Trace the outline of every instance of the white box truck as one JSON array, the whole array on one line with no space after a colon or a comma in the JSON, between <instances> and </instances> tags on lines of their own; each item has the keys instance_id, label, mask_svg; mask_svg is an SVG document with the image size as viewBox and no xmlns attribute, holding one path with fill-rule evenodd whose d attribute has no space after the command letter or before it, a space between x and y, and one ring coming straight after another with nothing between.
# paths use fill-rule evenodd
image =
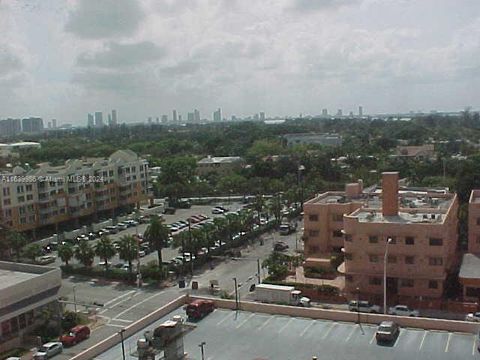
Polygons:
<instances>
[{"instance_id":1,"label":"white box truck","mask_svg":"<svg viewBox=\"0 0 480 360\"><path fill-rule=\"evenodd\" d=\"M307 297L301 297L301 291L297 290L292 286L277 285L265 284L260 284L255 286L255 300L262 302L280 304L285 305L289 305L309 307L310 305L310 299Z\"/></svg>"}]
</instances>

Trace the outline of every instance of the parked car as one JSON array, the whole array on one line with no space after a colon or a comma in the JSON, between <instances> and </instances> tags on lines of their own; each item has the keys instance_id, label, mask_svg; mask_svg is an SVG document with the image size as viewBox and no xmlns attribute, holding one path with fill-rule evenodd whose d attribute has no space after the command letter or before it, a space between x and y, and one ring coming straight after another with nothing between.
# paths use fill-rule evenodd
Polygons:
<instances>
[{"instance_id":1,"label":"parked car","mask_svg":"<svg viewBox=\"0 0 480 360\"><path fill-rule=\"evenodd\" d=\"M48 342L41 346L35 354L34 353L33 359L36 360L42 360L49 359L58 354L62 353L63 349L63 346L61 342Z\"/></svg>"},{"instance_id":2,"label":"parked car","mask_svg":"<svg viewBox=\"0 0 480 360\"><path fill-rule=\"evenodd\" d=\"M105 228L103 230L102 228L99 232L98 230L98 236L100 237L105 236L110 234L109 230Z\"/></svg>"},{"instance_id":3,"label":"parked car","mask_svg":"<svg viewBox=\"0 0 480 360\"><path fill-rule=\"evenodd\" d=\"M90 329L88 326L84 325L79 325L74 327L69 331L69 333L60 337L60 340L64 347L65 346L72 346L90 337Z\"/></svg>"},{"instance_id":4,"label":"parked car","mask_svg":"<svg viewBox=\"0 0 480 360\"><path fill-rule=\"evenodd\" d=\"M122 222L119 223L115 226L117 227L119 231L125 230L129 227L128 226L126 223Z\"/></svg>"},{"instance_id":5,"label":"parked car","mask_svg":"<svg viewBox=\"0 0 480 360\"><path fill-rule=\"evenodd\" d=\"M367 313L379 313L381 312L381 308L377 305L370 304L368 301L360 301L359 300L358 305L356 300L352 300L351 302L350 300L348 307L350 311L355 311Z\"/></svg>"},{"instance_id":6,"label":"parked car","mask_svg":"<svg viewBox=\"0 0 480 360\"><path fill-rule=\"evenodd\" d=\"M172 215L175 214L176 210L174 207L166 207L164 210L164 214L168 214Z\"/></svg>"},{"instance_id":7,"label":"parked car","mask_svg":"<svg viewBox=\"0 0 480 360\"><path fill-rule=\"evenodd\" d=\"M119 232L119 228L116 226L115 226L111 225L113 226L108 226L105 228L109 233L110 234L115 234Z\"/></svg>"},{"instance_id":8,"label":"parked car","mask_svg":"<svg viewBox=\"0 0 480 360\"><path fill-rule=\"evenodd\" d=\"M52 255L43 255L45 256L41 256L36 259L35 263L39 265L46 265L55 262L56 258L56 256Z\"/></svg>"},{"instance_id":9,"label":"parked car","mask_svg":"<svg viewBox=\"0 0 480 360\"><path fill-rule=\"evenodd\" d=\"M97 235L95 233L91 232L87 234L87 235L89 239L89 240L93 240L96 239Z\"/></svg>"},{"instance_id":10,"label":"parked car","mask_svg":"<svg viewBox=\"0 0 480 360\"><path fill-rule=\"evenodd\" d=\"M89 240L88 235L84 234L77 236L76 240L77 242L78 243L82 241L87 241Z\"/></svg>"},{"instance_id":11,"label":"parked car","mask_svg":"<svg viewBox=\"0 0 480 360\"><path fill-rule=\"evenodd\" d=\"M288 249L290 247L285 242L279 241L275 243L273 249L275 251L284 251Z\"/></svg>"},{"instance_id":12,"label":"parked car","mask_svg":"<svg viewBox=\"0 0 480 360\"><path fill-rule=\"evenodd\" d=\"M194 301L187 305L186 308L186 315L191 319L195 319L197 320L202 318L208 314L214 311L214 302L210 300L194 300Z\"/></svg>"},{"instance_id":13,"label":"parked car","mask_svg":"<svg viewBox=\"0 0 480 360\"><path fill-rule=\"evenodd\" d=\"M212 214L223 214L229 211L225 208L220 206L217 206L212 209Z\"/></svg>"},{"instance_id":14,"label":"parked car","mask_svg":"<svg viewBox=\"0 0 480 360\"><path fill-rule=\"evenodd\" d=\"M139 250L138 254L140 258L141 257L145 257L146 255L146 254L145 250Z\"/></svg>"},{"instance_id":15,"label":"parked car","mask_svg":"<svg viewBox=\"0 0 480 360\"><path fill-rule=\"evenodd\" d=\"M467 321L474 322L480 322L480 312L476 312L474 313L470 313L465 316L465 320Z\"/></svg>"},{"instance_id":16,"label":"parked car","mask_svg":"<svg viewBox=\"0 0 480 360\"><path fill-rule=\"evenodd\" d=\"M404 305L397 305L389 308L388 312L390 315L405 316L418 317L419 315L419 311L410 309L408 306Z\"/></svg>"},{"instance_id":17,"label":"parked car","mask_svg":"<svg viewBox=\"0 0 480 360\"><path fill-rule=\"evenodd\" d=\"M391 321L383 321L378 327L376 333L376 338L377 342L387 342L394 341L398 335L400 331L399 326L395 323Z\"/></svg>"}]
</instances>

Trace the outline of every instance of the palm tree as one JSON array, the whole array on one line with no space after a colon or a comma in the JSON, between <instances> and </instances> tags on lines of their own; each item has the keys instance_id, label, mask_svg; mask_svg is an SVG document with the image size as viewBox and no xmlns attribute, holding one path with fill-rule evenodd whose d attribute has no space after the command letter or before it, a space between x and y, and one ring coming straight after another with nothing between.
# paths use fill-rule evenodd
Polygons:
<instances>
[{"instance_id":1,"label":"palm tree","mask_svg":"<svg viewBox=\"0 0 480 360\"><path fill-rule=\"evenodd\" d=\"M162 219L157 216L153 216L150 221L150 223L144 233L144 237L157 252L159 267L162 265L162 250L168 242L168 239L170 235L170 229L164 224Z\"/></svg>"},{"instance_id":2,"label":"palm tree","mask_svg":"<svg viewBox=\"0 0 480 360\"><path fill-rule=\"evenodd\" d=\"M66 243L64 244L59 246L58 249L58 255L62 261L64 261L66 266L70 265L69 264L69 261L73 258L74 254L74 249L72 245L68 243Z\"/></svg>"},{"instance_id":3,"label":"palm tree","mask_svg":"<svg viewBox=\"0 0 480 360\"><path fill-rule=\"evenodd\" d=\"M257 212L257 218L259 222L260 220L261 214L265 206L265 200L262 195L257 195L255 198L254 204L254 208Z\"/></svg>"},{"instance_id":4,"label":"palm tree","mask_svg":"<svg viewBox=\"0 0 480 360\"><path fill-rule=\"evenodd\" d=\"M77 260L83 265L86 267L88 267L92 266L95 254L94 250L93 249L89 243L85 241L81 241L77 248L75 250L74 255Z\"/></svg>"},{"instance_id":5,"label":"palm tree","mask_svg":"<svg viewBox=\"0 0 480 360\"><path fill-rule=\"evenodd\" d=\"M269 210L274 216L277 224L279 223L281 219L282 203L280 196L280 194L278 194L272 198L269 204Z\"/></svg>"},{"instance_id":6,"label":"palm tree","mask_svg":"<svg viewBox=\"0 0 480 360\"><path fill-rule=\"evenodd\" d=\"M204 241L204 243L208 250L209 253L210 251L210 247L214 245L215 241L215 236L214 238L215 230L216 230L214 224L210 223L206 223L203 227L202 229Z\"/></svg>"},{"instance_id":7,"label":"palm tree","mask_svg":"<svg viewBox=\"0 0 480 360\"><path fill-rule=\"evenodd\" d=\"M129 272L132 272L132 261L136 259L138 255L138 242L133 236L129 235L124 235L126 236L121 237L119 243L119 249L118 251L120 259L128 262L129 268Z\"/></svg>"},{"instance_id":8,"label":"palm tree","mask_svg":"<svg viewBox=\"0 0 480 360\"><path fill-rule=\"evenodd\" d=\"M109 270L108 269L109 264L108 262L116 253L115 246L114 248L113 244L108 236L103 236L97 243L95 246L95 254L104 260L105 271Z\"/></svg>"},{"instance_id":9,"label":"palm tree","mask_svg":"<svg viewBox=\"0 0 480 360\"><path fill-rule=\"evenodd\" d=\"M34 243L27 245L22 251L24 256L30 260L34 263L37 257L40 256L41 252L41 247L39 244Z\"/></svg>"},{"instance_id":10,"label":"palm tree","mask_svg":"<svg viewBox=\"0 0 480 360\"><path fill-rule=\"evenodd\" d=\"M24 247L27 241L23 234L13 231L9 231L7 234L7 241L10 247L10 248L14 250L16 256L16 260L19 261L20 256L22 248Z\"/></svg>"}]
</instances>

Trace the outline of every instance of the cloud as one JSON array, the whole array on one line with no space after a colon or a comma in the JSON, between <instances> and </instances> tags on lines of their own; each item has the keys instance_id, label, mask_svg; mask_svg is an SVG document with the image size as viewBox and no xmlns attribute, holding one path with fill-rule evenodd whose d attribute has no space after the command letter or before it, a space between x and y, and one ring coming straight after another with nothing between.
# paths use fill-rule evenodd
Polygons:
<instances>
[{"instance_id":1,"label":"cloud","mask_svg":"<svg viewBox=\"0 0 480 360\"><path fill-rule=\"evenodd\" d=\"M325 10L329 10L345 6L353 5L360 2L360 0L294 0L292 7L296 10L304 12L320 11Z\"/></svg>"},{"instance_id":2,"label":"cloud","mask_svg":"<svg viewBox=\"0 0 480 360\"><path fill-rule=\"evenodd\" d=\"M95 53L90 52L80 54L77 60L77 65L84 67L118 68L138 65L157 60L163 57L166 53L164 49L149 41L143 41L136 43L122 44L115 42L110 42L106 44L105 49Z\"/></svg>"},{"instance_id":3,"label":"cloud","mask_svg":"<svg viewBox=\"0 0 480 360\"><path fill-rule=\"evenodd\" d=\"M138 1L132 0L80 0L76 8L70 12L65 28L65 30L81 38L90 39L100 39L116 37L127 37L135 34L139 26L145 15Z\"/></svg>"}]
</instances>

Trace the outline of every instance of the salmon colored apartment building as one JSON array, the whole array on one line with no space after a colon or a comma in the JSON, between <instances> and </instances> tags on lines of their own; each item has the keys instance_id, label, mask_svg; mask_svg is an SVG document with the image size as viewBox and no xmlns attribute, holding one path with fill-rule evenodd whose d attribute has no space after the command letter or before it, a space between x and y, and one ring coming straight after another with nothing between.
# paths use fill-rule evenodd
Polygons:
<instances>
[{"instance_id":1,"label":"salmon colored apartment building","mask_svg":"<svg viewBox=\"0 0 480 360\"><path fill-rule=\"evenodd\" d=\"M399 177L397 172L382 173L382 188L372 187L365 190L361 181L355 184L347 184L345 192L327 192L305 203L305 242L306 266L311 266L334 253L342 251L345 256L345 291L348 297L355 297L358 293L379 303L383 298L384 259L387 258L386 283L389 302L397 301L403 297L412 297L425 299L442 297L447 281L459 264L457 225L458 200L455 194L449 193L447 189L412 188L399 186Z\"/></svg>"}]
</instances>

